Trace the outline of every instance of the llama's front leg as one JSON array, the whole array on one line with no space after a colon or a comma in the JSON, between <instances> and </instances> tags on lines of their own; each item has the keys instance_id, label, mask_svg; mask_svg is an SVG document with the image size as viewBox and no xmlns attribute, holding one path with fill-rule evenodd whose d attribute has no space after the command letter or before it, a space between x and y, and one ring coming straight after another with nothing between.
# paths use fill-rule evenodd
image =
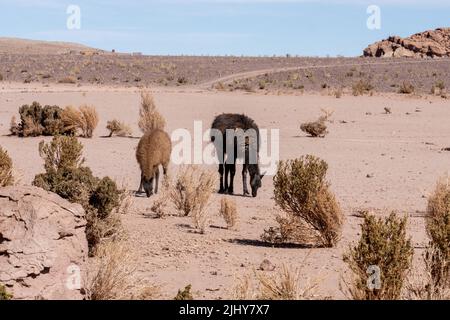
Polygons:
<instances>
[{"instance_id":1,"label":"llama's front leg","mask_svg":"<svg viewBox=\"0 0 450 320\"><path fill-rule=\"evenodd\" d=\"M223 165L225 166L225 170L224 185L224 193L227 193L228 191L229 186L228 179L229 174L230 170L230 166L227 164Z\"/></svg>"},{"instance_id":2,"label":"llama's front leg","mask_svg":"<svg viewBox=\"0 0 450 320\"><path fill-rule=\"evenodd\" d=\"M139 187L136 193L139 194L140 194L144 193L143 188L143 175L141 172L141 178Z\"/></svg>"},{"instance_id":3,"label":"llama's front leg","mask_svg":"<svg viewBox=\"0 0 450 320\"><path fill-rule=\"evenodd\" d=\"M230 173L230 181L228 189L228 194L232 195L234 192L234 180L236 169L236 164L227 164L229 173Z\"/></svg>"},{"instance_id":4,"label":"llama's front leg","mask_svg":"<svg viewBox=\"0 0 450 320\"><path fill-rule=\"evenodd\" d=\"M246 196L250 195L249 190L248 192L247 182L247 178L248 166L244 164L243 167L242 175L243 187L243 192L244 196Z\"/></svg>"},{"instance_id":5,"label":"llama's front leg","mask_svg":"<svg viewBox=\"0 0 450 320\"><path fill-rule=\"evenodd\" d=\"M221 194L225 193L224 182L224 164L219 164L220 183L220 187L219 192Z\"/></svg>"},{"instance_id":6,"label":"llama's front leg","mask_svg":"<svg viewBox=\"0 0 450 320\"><path fill-rule=\"evenodd\" d=\"M155 173L155 193L156 195L158 193L159 183L160 172L158 167Z\"/></svg>"}]
</instances>

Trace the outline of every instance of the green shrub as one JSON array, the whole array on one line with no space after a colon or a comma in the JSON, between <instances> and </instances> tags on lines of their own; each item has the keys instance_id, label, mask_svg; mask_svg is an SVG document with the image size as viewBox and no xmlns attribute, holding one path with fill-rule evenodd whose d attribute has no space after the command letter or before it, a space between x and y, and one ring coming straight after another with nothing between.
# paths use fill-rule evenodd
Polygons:
<instances>
[{"instance_id":1,"label":"green shrub","mask_svg":"<svg viewBox=\"0 0 450 320\"><path fill-rule=\"evenodd\" d=\"M280 225L279 230L273 229L269 229L263 236L263 240L269 231L273 236L274 230L281 234L282 241L292 241L304 244L305 240L309 238L309 242L317 246L331 247L335 245L340 237L343 221L343 216L339 205L334 196L329 189L329 185L325 178L328 167L326 162L313 156L309 155L298 159L286 161L281 161L278 166L278 170L274 180L274 198L277 205L286 213L286 217L280 216L277 219Z\"/></svg>"},{"instance_id":2,"label":"green shrub","mask_svg":"<svg viewBox=\"0 0 450 320\"><path fill-rule=\"evenodd\" d=\"M2 285L0 283L0 301L3 300L10 300L14 297L11 294L7 293L6 288Z\"/></svg>"},{"instance_id":3,"label":"green shrub","mask_svg":"<svg viewBox=\"0 0 450 320\"><path fill-rule=\"evenodd\" d=\"M397 218L396 214L392 213L388 218L384 219L365 214L359 242L344 255L344 261L347 263L354 274L354 278L348 288L353 299L360 300L395 300L400 298L401 291L403 287L407 273L410 268L413 254L413 248L411 244L411 240L406 236L406 228L407 218ZM379 283L373 287L369 286L372 279L368 278L374 274L370 270L375 267L380 271L379 278Z\"/></svg>"},{"instance_id":4,"label":"green shrub","mask_svg":"<svg viewBox=\"0 0 450 320\"><path fill-rule=\"evenodd\" d=\"M438 182L434 191L428 200L427 214L426 219L426 227L430 240L429 248L427 251L428 257L426 257L430 263L430 270L432 283L432 287L437 290L450 289L450 187L447 179L441 179Z\"/></svg>"},{"instance_id":5,"label":"green shrub","mask_svg":"<svg viewBox=\"0 0 450 320\"><path fill-rule=\"evenodd\" d=\"M94 176L90 168L82 166L84 162L82 155L83 145L77 141L77 137L57 136L48 144L41 142L39 146L39 152L44 161L45 173L36 175L33 184L46 190L53 192L70 201L81 204L85 210L87 220L86 233L91 255L94 252L96 247L103 238L111 237L120 231L120 220L116 215L112 215L113 210L118 209L121 205L120 200L122 191L119 191L115 182L108 177L101 179Z\"/></svg>"},{"instance_id":6,"label":"green shrub","mask_svg":"<svg viewBox=\"0 0 450 320\"><path fill-rule=\"evenodd\" d=\"M11 186L14 182L14 180L12 172L13 166L12 161L7 152L0 147L0 187Z\"/></svg>"},{"instance_id":7,"label":"green shrub","mask_svg":"<svg viewBox=\"0 0 450 320\"><path fill-rule=\"evenodd\" d=\"M34 102L30 105L24 105L19 108L19 112L21 121L18 125L12 120L10 130L12 134L24 137L45 135L46 136L53 136L63 134L69 135L73 134L73 130L65 130L61 116L63 111L60 107L47 105L43 107L37 102Z\"/></svg>"}]
</instances>

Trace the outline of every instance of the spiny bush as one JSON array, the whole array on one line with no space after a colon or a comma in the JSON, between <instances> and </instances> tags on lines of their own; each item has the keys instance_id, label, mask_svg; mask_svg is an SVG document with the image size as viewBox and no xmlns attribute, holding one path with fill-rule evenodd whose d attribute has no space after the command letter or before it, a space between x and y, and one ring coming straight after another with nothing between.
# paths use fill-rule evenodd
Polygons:
<instances>
[{"instance_id":1,"label":"spiny bush","mask_svg":"<svg viewBox=\"0 0 450 320\"><path fill-rule=\"evenodd\" d=\"M14 297L12 295L7 292L5 286L4 286L0 284L0 301L3 300L10 300Z\"/></svg>"},{"instance_id":2,"label":"spiny bush","mask_svg":"<svg viewBox=\"0 0 450 320\"><path fill-rule=\"evenodd\" d=\"M152 95L148 92L143 91L141 94L141 105L139 113L140 118L138 124L140 129L144 133L151 131L155 129L164 129L166 125L166 122L162 115L158 112Z\"/></svg>"},{"instance_id":3,"label":"spiny bush","mask_svg":"<svg viewBox=\"0 0 450 320\"><path fill-rule=\"evenodd\" d=\"M398 218L395 213L384 219L375 217L366 213L364 217L364 222L362 226L360 241L344 255L343 259L349 266L355 277L348 286L348 290L353 299L358 300L396 300L400 298L401 293L408 271L411 266L413 251L411 241L406 235L406 228L407 218ZM379 281L371 282L372 275L379 276ZM378 269L380 274L374 274Z\"/></svg>"},{"instance_id":4,"label":"spiny bush","mask_svg":"<svg viewBox=\"0 0 450 320\"><path fill-rule=\"evenodd\" d=\"M116 135L122 137L130 136L132 133L131 128L126 124L118 120L114 119L115 120L109 121L108 120L107 125L106 127L110 132L109 137L113 137L111 136Z\"/></svg>"},{"instance_id":5,"label":"spiny bush","mask_svg":"<svg viewBox=\"0 0 450 320\"><path fill-rule=\"evenodd\" d=\"M174 299L175 300L194 300L193 296L191 292L192 287L189 283L183 290L180 289Z\"/></svg>"},{"instance_id":6,"label":"spiny bush","mask_svg":"<svg viewBox=\"0 0 450 320\"><path fill-rule=\"evenodd\" d=\"M162 189L160 192L158 197L153 203L150 210L157 218L163 218L167 214L166 210L168 203L170 200L170 180L171 179L167 178L163 180L162 185Z\"/></svg>"},{"instance_id":7,"label":"spiny bush","mask_svg":"<svg viewBox=\"0 0 450 320\"><path fill-rule=\"evenodd\" d=\"M207 211L205 210L214 189L215 178L213 173L209 171L203 170L195 166L188 166L181 169L171 192L170 196L176 208L180 213L180 215L185 216L191 215L195 226L197 228L204 233L208 219Z\"/></svg>"},{"instance_id":8,"label":"spiny bush","mask_svg":"<svg viewBox=\"0 0 450 320\"><path fill-rule=\"evenodd\" d=\"M412 84L407 82L403 82L401 86L399 87L399 91L397 91L401 94L410 94L414 93L415 89L415 88Z\"/></svg>"},{"instance_id":9,"label":"spiny bush","mask_svg":"<svg viewBox=\"0 0 450 320\"><path fill-rule=\"evenodd\" d=\"M3 150L1 146L0 147L0 187L4 187L12 185L14 183L13 172L12 174L13 169L13 165L12 161L7 152L7 151Z\"/></svg>"},{"instance_id":10,"label":"spiny bush","mask_svg":"<svg viewBox=\"0 0 450 320\"><path fill-rule=\"evenodd\" d=\"M276 231L281 235L281 239L285 240L289 239L299 243L304 244L305 239L311 239L313 245L328 247L333 247L339 240L343 223L343 215L339 205L329 188L329 184L325 179L328 166L326 162L316 157L309 155L293 160L279 162L277 173L274 178L274 198L277 205L287 213L285 217L280 215L277 219L280 225L278 230L273 228L268 230L263 235L263 240L268 232L272 234Z\"/></svg>"},{"instance_id":11,"label":"spiny bush","mask_svg":"<svg viewBox=\"0 0 450 320\"><path fill-rule=\"evenodd\" d=\"M80 130L81 136L87 138L93 138L93 133L99 122L99 117L95 107L91 106L84 105L76 109L75 107L69 106L64 109L61 115L62 120L64 124L65 131L69 131L75 133Z\"/></svg>"},{"instance_id":12,"label":"spiny bush","mask_svg":"<svg viewBox=\"0 0 450 320\"><path fill-rule=\"evenodd\" d=\"M224 219L227 225L228 229L231 229L235 227L238 221L238 216L236 206L236 202L225 197L221 199L221 206L219 211L220 217L221 215Z\"/></svg>"},{"instance_id":13,"label":"spiny bush","mask_svg":"<svg viewBox=\"0 0 450 320\"><path fill-rule=\"evenodd\" d=\"M438 182L433 193L428 200L426 223L427 232L430 238L429 250L427 252L430 263L430 269L432 286L437 289L450 288L450 188L448 179L441 178Z\"/></svg>"},{"instance_id":14,"label":"spiny bush","mask_svg":"<svg viewBox=\"0 0 450 320\"><path fill-rule=\"evenodd\" d=\"M41 142L39 146L39 152L44 161L45 173L36 175L32 185L34 185L55 193L68 200L82 205L86 212L87 225L86 228L86 235L90 249L90 253L93 254L97 245L105 238L114 238L121 230L120 218L117 210L121 205L120 201L122 191L119 191L114 181L107 177L100 179L94 176L89 168L83 166L84 160L82 157L82 145L75 137L57 136L48 144Z\"/></svg>"},{"instance_id":15,"label":"spiny bush","mask_svg":"<svg viewBox=\"0 0 450 320\"><path fill-rule=\"evenodd\" d=\"M372 84L367 80L359 80L359 81L355 83L352 87L352 91L354 96L360 96L371 92L374 88Z\"/></svg>"},{"instance_id":16,"label":"spiny bush","mask_svg":"<svg viewBox=\"0 0 450 320\"><path fill-rule=\"evenodd\" d=\"M327 131L327 127L324 120L321 117L320 119L314 122L309 122L301 124L300 129L304 132L308 134L313 137L326 137L324 136L328 133Z\"/></svg>"}]
</instances>

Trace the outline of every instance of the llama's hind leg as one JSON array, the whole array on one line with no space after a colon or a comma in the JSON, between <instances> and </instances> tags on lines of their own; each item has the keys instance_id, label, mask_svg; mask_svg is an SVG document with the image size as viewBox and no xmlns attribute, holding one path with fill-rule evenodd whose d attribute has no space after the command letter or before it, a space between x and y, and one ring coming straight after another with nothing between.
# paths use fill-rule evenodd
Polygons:
<instances>
[{"instance_id":1,"label":"llama's hind leg","mask_svg":"<svg viewBox=\"0 0 450 320\"><path fill-rule=\"evenodd\" d=\"M140 194L144 193L143 188L143 176L141 172L141 175L140 184L138 190L137 189L136 194Z\"/></svg>"},{"instance_id":2,"label":"llama's hind leg","mask_svg":"<svg viewBox=\"0 0 450 320\"><path fill-rule=\"evenodd\" d=\"M234 164L226 164L227 168L226 171L228 171L230 176L230 179L229 184L227 189L227 193L231 195L234 194L234 180L236 169L236 165Z\"/></svg>"},{"instance_id":3,"label":"llama's hind leg","mask_svg":"<svg viewBox=\"0 0 450 320\"><path fill-rule=\"evenodd\" d=\"M158 193L159 183L160 172L158 167L155 173L155 193L156 195Z\"/></svg>"}]
</instances>

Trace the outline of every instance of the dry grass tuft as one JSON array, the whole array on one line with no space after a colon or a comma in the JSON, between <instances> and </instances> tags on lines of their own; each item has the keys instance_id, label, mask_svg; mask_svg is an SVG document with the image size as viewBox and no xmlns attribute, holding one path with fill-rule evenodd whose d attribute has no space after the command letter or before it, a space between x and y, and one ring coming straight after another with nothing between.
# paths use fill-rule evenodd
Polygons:
<instances>
[{"instance_id":1,"label":"dry grass tuft","mask_svg":"<svg viewBox=\"0 0 450 320\"><path fill-rule=\"evenodd\" d=\"M150 210L154 214L156 218L162 218L166 216L167 214L167 206L170 200L170 180L167 176L166 179L163 180L162 185L162 189L157 199L154 201Z\"/></svg>"},{"instance_id":2,"label":"dry grass tuft","mask_svg":"<svg viewBox=\"0 0 450 320\"><path fill-rule=\"evenodd\" d=\"M284 265L278 273L270 275L264 272L254 271L256 282L248 275L245 276L239 279L237 284L233 290L233 299L240 300L309 300L317 298L315 295L315 291L320 281L319 280L311 282L309 281L302 286L300 282L300 269L291 269Z\"/></svg>"},{"instance_id":3,"label":"dry grass tuft","mask_svg":"<svg viewBox=\"0 0 450 320\"><path fill-rule=\"evenodd\" d=\"M61 115L62 120L64 124L65 131L73 131L71 132L81 131L81 136L87 138L93 138L93 133L99 122L99 117L95 107L91 106L84 105L76 109L75 107L69 106L64 109Z\"/></svg>"},{"instance_id":4,"label":"dry grass tuft","mask_svg":"<svg viewBox=\"0 0 450 320\"><path fill-rule=\"evenodd\" d=\"M325 179L328 166L326 162L313 156L309 155L298 159L280 162L277 173L274 179L274 196L276 204L286 213L277 217L280 227L267 229L262 237L263 240L274 239L283 242L291 241L296 243L327 247L333 247L339 241L344 218L339 205L329 188L329 184Z\"/></svg>"},{"instance_id":5,"label":"dry grass tuft","mask_svg":"<svg viewBox=\"0 0 450 320\"><path fill-rule=\"evenodd\" d=\"M3 150L1 146L0 147L0 187L4 187L13 185L14 183L13 170L13 165L12 161L7 152L7 151Z\"/></svg>"},{"instance_id":6,"label":"dry grass tuft","mask_svg":"<svg viewBox=\"0 0 450 320\"><path fill-rule=\"evenodd\" d=\"M403 82L401 86L399 88L398 93L403 94L410 94L414 93L415 89L415 88L412 84L407 82Z\"/></svg>"},{"instance_id":7,"label":"dry grass tuft","mask_svg":"<svg viewBox=\"0 0 450 320\"><path fill-rule=\"evenodd\" d=\"M192 293L191 294L192 285L188 284L183 290L179 289L177 294L174 298L174 300L194 300Z\"/></svg>"},{"instance_id":8,"label":"dry grass tuft","mask_svg":"<svg viewBox=\"0 0 450 320\"><path fill-rule=\"evenodd\" d=\"M116 135L120 137L125 137L130 136L132 135L132 131L130 127L126 124L118 120L114 119L115 120L109 121L108 120L107 125L106 127L110 132L109 137L111 137L114 135Z\"/></svg>"},{"instance_id":9,"label":"dry grass tuft","mask_svg":"<svg viewBox=\"0 0 450 320\"><path fill-rule=\"evenodd\" d=\"M205 210L214 189L215 177L214 173L206 170L203 170L196 166L191 165L181 169L176 180L174 187L171 192L170 196L176 208L182 216L192 216L195 227L199 229L203 234L205 231L206 225L209 219L207 211Z\"/></svg>"},{"instance_id":10,"label":"dry grass tuft","mask_svg":"<svg viewBox=\"0 0 450 320\"><path fill-rule=\"evenodd\" d=\"M384 219L365 214L360 241L344 255L344 260L349 266L354 276L351 281L344 280L349 293L354 300L398 300L401 296L402 289L408 272L411 266L413 251L411 241L406 235L406 228L407 218L399 219L393 212L389 217Z\"/></svg>"},{"instance_id":11,"label":"dry grass tuft","mask_svg":"<svg viewBox=\"0 0 450 320\"><path fill-rule=\"evenodd\" d=\"M317 121L313 122L309 122L301 124L300 129L304 132L308 134L313 137L326 137L324 136L328 133L327 131L326 120L322 115Z\"/></svg>"},{"instance_id":12,"label":"dry grass tuft","mask_svg":"<svg viewBox=\"0 0 450 320\"><path fill-rule=\"evenodd\" d=\"M235 200L231 200L225 197L221 199L221 206L219 211L220 217L221 215L224 219L227 225L228 229L232 229L233 228L237 225L238 219L238 215L236 207L236 203Z\"/></svg>"},{"instance_id":13,"label":"dry grass tuft","mask_svg":"<svg viewBox=\"0 0 450 320\"><path fill-rule=\"evenodd\" d=\"M123 299L132 300L148 300L156 298L158 294L158 289L145 283L140 279L136 277L136 272L137 266L131 248L122 241L111 241L102 244L98 249L93 268L88 277L87 290L87 298L91 300L119 300Z\"/></svg>"},{"instance_id":14,"label":"dry grass tuft","mask_svg":"<svg viewBox=\"0 0 450 320\"><path fill-rule=\"evenodd\" d=\"M166 126L166 122L162 115L158 111L155 104L153 96L149 92L143 91L141 93L141 107L139 113L140 118L138 123L139 127L143 133L149 132L155 129L159 129L163 130Z\"/></svg>"}]
</instances>

